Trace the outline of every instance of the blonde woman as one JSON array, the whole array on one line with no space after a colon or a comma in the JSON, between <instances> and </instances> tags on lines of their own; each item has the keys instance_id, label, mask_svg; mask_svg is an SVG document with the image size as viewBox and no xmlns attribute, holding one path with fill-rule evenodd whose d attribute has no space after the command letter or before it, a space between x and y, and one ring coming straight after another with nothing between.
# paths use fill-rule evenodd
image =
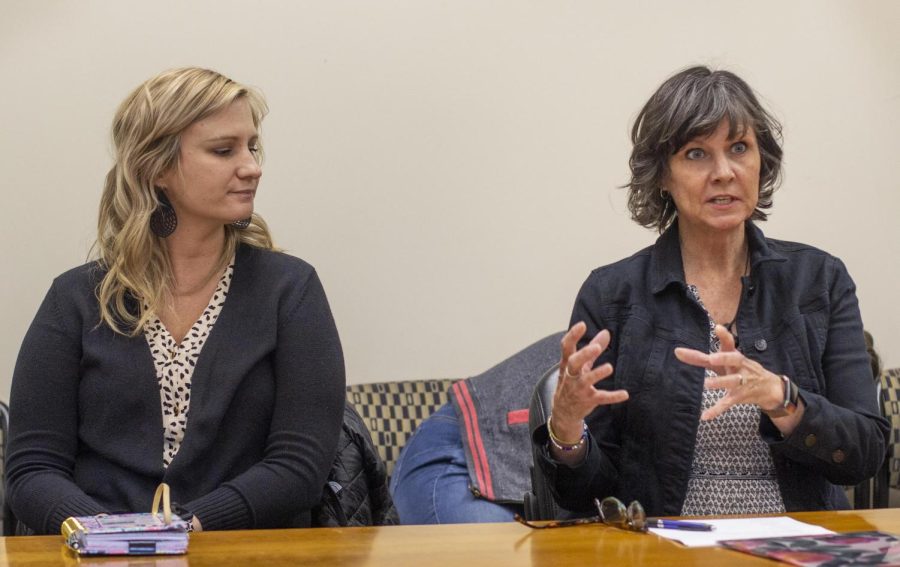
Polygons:
<instances>
[{"instance_id":1,"label":"blonde woman","mask_svg":"<svg viewBox=\"0 0 900 567\"><path fill-rule=\"evenodd\" d=\"M36 533L56 533L67 516L147 510L157 484L169 483L178 513L198 530L308 526L310 508L317 503L336 448L344 402L344 371L341 345L324 292L314 269L304 261L275 251L266 223L252 210L261 174L259 128L267 109L260 94L215 72L195 67L164 72L140 85L119 107L112 128L116 162L108 174L100 205L96 261L64 273L54 281L23 342L13 378L8 469L8 500L19 520Z\"/></svg>"}]
</instances>

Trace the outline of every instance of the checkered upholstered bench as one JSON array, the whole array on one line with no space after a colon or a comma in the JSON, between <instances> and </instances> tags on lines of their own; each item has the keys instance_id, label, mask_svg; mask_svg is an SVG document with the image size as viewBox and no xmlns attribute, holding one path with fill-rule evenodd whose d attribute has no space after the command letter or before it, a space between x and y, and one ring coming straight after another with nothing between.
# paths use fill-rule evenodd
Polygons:
<instances>
[{"instance_id":1,"label":"checkered upholstered bench","mask_svg":"<svg viewBox=\"0 0 900 567\"><path fill-rule=\"evenodd\" d=\"M421 422L449 400L448 392L450 387L458 379L433 379L360 384L347 386L347 398L355 407L363 419L382 458L386 464L388 477L392 474L394 466L405 443Z\"/></svg>"},{"instance_id":2,"label":"checkered upholstered bench","mask_svg":"<svg viewBox=\"0 0 900 567\"><path fill-rule=\"evenodd\" d=\"M891 429L888 452L890 477L889 482L890 487L896 489L900 488L900 368L883 370L881 377L884 413L891 423Z\"/></svg>"}]
</instances>

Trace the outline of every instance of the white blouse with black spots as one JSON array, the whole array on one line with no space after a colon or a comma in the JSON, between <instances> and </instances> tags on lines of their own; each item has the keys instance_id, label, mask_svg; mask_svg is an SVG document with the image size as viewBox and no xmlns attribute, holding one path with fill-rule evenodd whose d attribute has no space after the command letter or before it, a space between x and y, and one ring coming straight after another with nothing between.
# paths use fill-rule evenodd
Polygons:
<instances>
[{"instance_id":1,"label":"white blouse with black spots","mask_svg":"<svg viewBox=\"0 0 900 567\"><path fill-rule=\"evenodd\" d=\"M190 403L191 380L196 362L225 302L233 275L234 259L233 257L221 278L208 305L180 343L176 344L174 339L156 315L152 316L145 328L144 334L151 351L159 385L164 429L163 464L167 468L178 451L184 437Z\"/></svg>"},{"instance_id":2,"label":"white blouse with black spots","mask_svg":"<svg viewBox=\"0 0 900 567\"><path fill-rule=\"evenodd\" d=\"M779 488L775 466L768 446L759 434L760 408L753 404L736 404L714 420L700 422L697 432L691 473L681 515L692 516L762 513L782 513L786 510ZM711 408L727 394L724 389L703 389L701 412ZM709 349L711 353L720 351L720 343L715 331L715 322L707 311L709 330ZM706 310L696 286L689 284L687 290L690 297ZM705 377L718 376L713 370L706 369Z\"/></svg>"}]
</instances>

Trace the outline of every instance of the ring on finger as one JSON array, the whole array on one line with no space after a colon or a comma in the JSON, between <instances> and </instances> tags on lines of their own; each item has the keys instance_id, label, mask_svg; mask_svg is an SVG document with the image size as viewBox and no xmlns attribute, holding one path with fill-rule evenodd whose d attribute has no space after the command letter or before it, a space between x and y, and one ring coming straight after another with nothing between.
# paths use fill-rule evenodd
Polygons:
<instances>
[{"instance_id":1,"label":"ring on finger","mask_svg":"<svg viewBox=\"0 0 900 567\"><path fill-rule=\"evenodd\" d=\"M567 365L564 370L564 375L566 379L576 379L576 381L579 377L579 375L570 372L570 371Z\"/></svg>"}]
</instances>

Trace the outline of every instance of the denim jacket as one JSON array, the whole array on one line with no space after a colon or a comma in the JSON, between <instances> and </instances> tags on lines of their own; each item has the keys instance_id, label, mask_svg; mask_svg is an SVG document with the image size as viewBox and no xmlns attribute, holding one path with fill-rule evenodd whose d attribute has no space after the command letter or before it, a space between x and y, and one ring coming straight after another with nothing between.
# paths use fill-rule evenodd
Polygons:
<instances>
[{"instance_id":1,"label":"denim jacket","mask_svg":"<svg viewBox=\"0 0 900 567\"><path fill-rule=\"evenodd\" d=\"M604 327L611 332L611 343L596 364L611 362L615 374L598 384L599 388L628 390L630 398L622 404L597 407L586 420L591 434L585 459L574 468L553 462L545 448L540 464L562 508L587 511L593 498L614 495L627 502L636 498L650 515L679 515L685 498L692 463L704 380L704 369L680 363L672 351L681 346L709 352L708 316L687 294L677 224L669 228L655 244L626 259L592 272L578 294L571 322L585 321L588 329L582 346ZM854 485L874 475L883 461L890 427L880 415L865 344L854 284L841 260L810 246L765 238L761 230L748 220L746 230L750 249L751 275L744 277L736 322L740 351L772 372L789 376L799 387L806 412L794 431L784 438L768 417L761 413L760 435L770 448L786 511L838 509L849 507L840 485ZM546 427L535 432L533 441L546 448Z\"/></svg>"}]
</instances>

